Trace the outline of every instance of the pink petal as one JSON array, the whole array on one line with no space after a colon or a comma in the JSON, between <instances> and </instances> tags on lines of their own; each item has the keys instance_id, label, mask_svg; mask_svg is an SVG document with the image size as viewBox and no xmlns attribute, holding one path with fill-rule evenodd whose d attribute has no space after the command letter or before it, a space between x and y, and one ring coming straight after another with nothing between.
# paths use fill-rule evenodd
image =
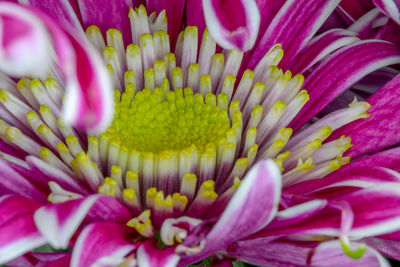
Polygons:
<instances>
[{"instance_id":1,"label":"pink petal","mask_svg":"<svg viewBox=\"0 0 400 267\"><path fill-rule=\"evenodd\" d=\"M51 42L50 37L45 27L40 20L29 11L14 4L4 2L0 4L0 70L8 74L15 76L31 76L44 77L49 70L51 65L51 60L47 54L51 47Z\"/></svg>"},{"instance_id":2,"label":"pink petal","mask_svg":"<svg viewBox=\"0 0 400 267\"><path fill-rule=\"evenodd\" d=\"M132 219L132 215L129 211L124 204L122 204L120 200L116 199L116 198L105 195L101 195L94 204L90 210L88 214L88 221L116 221L125 223L131 219Z\"/></svg>"},{"instance_id":3,"label":"pink petal","mask_svg":"<svg viewBox=\"0 0 400 267\"><path fill-rule=\"evenodd\" d=\"M368 238L363 240L367 243L367 245L374 248L380 252L384 255L390 258L393 258L397 260L400 260L400 250L399 241L397 240L390 240L378 238Z\"/></svg>"},{"instance_id":4,"label":"pink petal","mask_svg":"<svg viewBox=\"0 0 400 267\"><path fill-rule=\"evenodd\" d=\"M138 248L137 253L138 266L149 267L174 267L178 264L180 257L174 253L174 247L169 247L165 249L159 249L154 241L145 242Z\"/></svg>"},{"instance_id":5,"label":"pink petal","mask_svg":"<svg viewBox=\"0 0 400 267\"><path fill-rule=\"evenodd\" d=\"M186 3L186 19L187 25L190 25L197 26L199 36L202 36L203 33L205 28L205 22L204 15L202 7L202 2L198 0L187 0Z\"/></svg>"},{"instance_id":6,"label":"pink petal","mask_svg":"<svg viewBox=\"0 0 400 267\"><path fill-rule=\"evenodd\" d=\"M69 27L73 30L75 34L79 35L84 38L85 37L83 29L73 5L70 0L60 0L56 1L48 0L27 0L28 4L45 12L60 23L63 27Z\"/></svg>"},{"instance_id":7,"label":"pink petal","mask_svg":"<svg viewBox=\"0 0 400 267\"><path fill-rule=\"evenodd\" d=\"M398 0L372 0L372 1L383 13L387 15L392 19L398 24L400 24L400 1Z\"/></svg>"},{"instance_id":8,"label":"pink petal","mask_svg":"<svg viewBox=\"0 0 400 267\"><path fill-rule=\"evenodd\" d=\"M284 56L281 62L281 66L285 66L289 60L296 56L299 52L309 41L332 11L333 11L339 2L339 0L299 0L295 1L287 1L279 11L274 18L255 49L247 67L251 69L255 67L260 60L265 54L265 52L275 44L281 43L284 51Z\"/></svg>"},{"instance_id":9,"label":"pink petal","mask_svg":"<svg viewBox=\"0 0 400 267\"><path fill-rule=\"evenodd\" d=\"M340 4L340 7L344 9L350 16L352 18L355 20L359 18L374 7L372 1L368 0L361 0L357 1L351 0L342 0Z\"/></svg>"},{"instance_id":10,"label":"pink petal","mask_svg":"<svg viewBox=\"0 0 400 267\"><path fill-rule=\"evenodd\" d=\"M230 201L228 205L217 222L205 238L205 249L193 257L184 260L188 262L194 262L207 256L225 247L230 243L253 233L267 225L276 214L281 192L281 174L276 164L270 160L258 162L248 173L241 183L238 189Z\"/></svg>"},{"instance_id":11,"label":"pink petal","mask_svg":"<svg viewBox=\"0 0 400 267\"><path fill-rule=\"evenodd\" d=\"M202 0L203 8L206 24L211 34L218 44L226 49L235 49L245 51L251 50L257 38L260 22L260 14L256 2L253 0L238 0L230 1L228 5L224 1L218 0Z\"/></svg>"},{"instance_id":12,"label":"pink petal","mask_svg":"<svg viewBox=\"0 0 400 267\"><path fill-rule=\"evenodd\" d=\"M93 195L86 198L67 201L62 203L54 204L49 204L40 208L35 213L34 218L36 225L39 230L52 246L57 249L64 249L68 247L70 239L78 228L95 202L99 197L99 195Z\"/></svg>"},{"instance_id":13,"label":"pink petal","mask_svg":"<svg viewBox=\"0 0 400 267\"><path fill-rule=\"evenodd\" d=\"M42 205L34 200L16 196L6 195L0 198L0 263L1 264L5 263L35 248L46 244L46 240L37 230L33 220L33 213Z\"/></svg>"},{"instance_id":14,"label":"pink petal","mask_svg":"<svg viewBox=\"0 0 400 267\"><path fill-rule=\"evenodd\" d=\"M360 259L353 259L345 254L339 240L334 241L324 242L313 250L310 260L309 264L313 266L327 266L325 267L343 266L356 267L354 266L383 267L388 267L391 265L377 252L371 248L367 248L367 250L364 254ZM356 248L361 245L354 242L351 245L352 248Z\"/></svg>"},{"instance_id":15,"label":"pink petal","mask_svg":"<svg viewBox=\"0 0 400 267\"><path fill-rule=\"evenodd\" d=\"M379 68L400 62L400 51L397 46L381 41L374 41L363 41L346 47L341 49L332 55L314 70L306 79L303 87L307 89L310 96L310 99L293 121L294 123L290 126L297 130L326 106L326 105L361 78Z\"/></svg>"},{"instance_id":16,"label":"pink petal","mask_svg":"<svg viewBox=\"0 0 400 267\"><path fill-rule=\"evenodd\" d=\"M383 14L378 10L380 9L375 8L370 11L364 15L353 24L349 27L349 30L359 34L360 38L364 39L373 38L379 30L380 29L382 24L382 20L387 22L388 18Z\"/></svg>"},{"instance_id":17,"label":"pink petal","mask_svg":"<svg viewBox=\"0 0 400 267\"><path fill-rule=\"evenodd\" d=\"M102 30L103 34L110 28L115 28L119 30L123 34L123 38L126 45L132 41L130 30L130 23L128 15L131 4L131 0L115 0L111 1L105 0L80 0L78 2L80 13L82 17L83 25L85 29L91 25L96 25Z\"/></svg>"},{"instance_id":18,"label":"pink petal","mask_svg":"<svg viewBox=\"0 0 400 267\"><path fill-rule=\"evenodd\" d=\"M399 99L400 93L398 89L400 85L400 75L399 75L380 89L373 95L366 100L372 105L368 112L372 115L364 120L356 121L335 131L332 138L343 135L344 134L351 137L353 146L346 154L352 157L357 157L364 154L382 149L396 144L400 141L400 137L398 131L400 124L400 103Z\"/></svg>"},{"instance_id":19,"label":"pink petal","mask_svg":"<svg viewBox=\"0 0 400 267\"><path fill-rule=\"evenodd\" d=\"M319 61L334 51L342 47L350 44L355 42L359 40L355 35L355 33L345 30L341 29L333 29L316 37L307 44L300 52L298 56L289 62L288 67L292 73L303 73L312 66Z\"/></svg>"},{"instance_id":20,"label":"pink petal","mask_svg":"<svg viewBox=\"0 0 400 267\"><path fill-rule=\"evenodd\" d=\"M133 239L134 237L132 228L129 228L123 224L115 222L97 222L89 225L81 232L74 247L72 254L70 267L84 267L91 266L103 258L108 257L117 259L121 259L137 247Z\"/></svg>"}]
</instances>

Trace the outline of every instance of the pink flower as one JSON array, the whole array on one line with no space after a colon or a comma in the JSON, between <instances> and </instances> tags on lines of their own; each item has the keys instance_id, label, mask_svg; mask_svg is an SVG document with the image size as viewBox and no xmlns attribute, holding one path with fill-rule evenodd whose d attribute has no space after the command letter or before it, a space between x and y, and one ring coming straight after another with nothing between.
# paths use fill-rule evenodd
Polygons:
<instances>
[{"instance_id":1,"label":"pink flower","mask_svg":"<svg viewBox=\"0 0 400 267\"><path fill-rule=\"evenodd\" d=\"M331 102L363 77L378 69L400 62L400 51L396 45L380 40L361 40L350 30L335 29L316 35L317 31L339 4L338 0L259 1L245 0L225 1L198 0L147 1L146 7L135 1L30 1L24 6L0 2L0 69L11 76L0 75L0 83L5 90L0 91L0 193L0 262L15 266L34 266L45 264L52 266L181 266L207 260L214 264L230 265L231 258L263 266L353 266L389 266L378 250L390 257L400 258L396 248L400 223L399 148L387 149L399 142L398 126L400 122L399 75L363 102L355 101L321 118L318 114ZM48 253L34 251L47 244L64 252ZM27 77L15 82L17 76Z\"/></svg>"}]
</instances>

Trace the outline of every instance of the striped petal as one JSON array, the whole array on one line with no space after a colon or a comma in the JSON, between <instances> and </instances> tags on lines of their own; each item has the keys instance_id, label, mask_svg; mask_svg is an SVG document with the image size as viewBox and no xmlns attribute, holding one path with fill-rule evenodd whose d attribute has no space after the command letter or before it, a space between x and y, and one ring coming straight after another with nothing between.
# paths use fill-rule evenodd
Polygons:
<instances>
[{"instance_id":1,"label":"striped petal","mask_svg":"<svg viewBox=\"0 0 400 267\"><path fill-rule=\"evenodd\" d=\"M51 48L51 39L40 19L27 10L11 3L3 2L0 5L0 70L8 74L15 76L31 76L44 77L48 72L51 66L51 58L47 55Z\"/></svg>"},{"instance_id":2,"label":"striped petal","mask_svg":"<svg viewBox=\"0 0 400 267\"><path fill-rule=\"evenodd\" d=\"M41 205L40 203L26 198L8 195L0 197L0 215L1 213L0 222L0 264L6 263L11 260L33 249L43 245L46 243L46 239L40 234L35 225L33 219L33 214Z\"/></svg>"},{"instance_id":3,"label":"striped petal","mask_svg":"<svg viewBox=\"0 0 400 267\"><path fill-rule=\"evenodd\" d=\"M180 257L175 254L175 249L172 247L165 249L158 249L157 244L152 241L147 241L140 246L137 251L137 256L138 266L149 267L174 267L178 264Z\"/></svg>"},{"instance_id":4,"label":"striped petal","mask_svg":"<svg viewBox=\"0 0 400 267\"><path fill-rule=\"evenodd\" d=\"M398 24L400 24L400 1L398 0L372 0L372 1L381 11L392 19Z\"/></svg>"},{"instance_id":5,"label":"striped petal","mask_svg":"<svg viewBox=\"0 0 400 267\"><path fill-rule=\"evenodd\" d=\"M49 204L38 209L35 213L34 218L36 225L39 230L52 246L57 249L64 249L68 247L70 239L81 223L94 203L98 199L99 195L96 195L81 199L72 200L57 204Z\"/></svg>"},{"instance_id":6,"label":"striped petal","mask_svg":"<svg viewBox=\"0 0 400 267\"><path fill-rule=\"evenodd\" d=\"M73 251L70 266L73 267L84 267L91 266L97 263L98 264L105 263L110 259L114 260L114 264L118 265L122 263L125 256L138 246L134 242L133 230L120 223L114 222L97 222L89 225L82 231L78 238Z\"/></svg>"},{"instance_id":7,"label":"striped petal","mask_svg":"<svg viewBox=\"0 0 400 267\"><path fill-rule=\"evenodd\" d=\"M310 99L293 121L292 127L297 130L326 106L330 102L344 91L353 85L357 81L366 75L380 68L400 62L400 51L398 47L387 42L381 41L363 41L343 48L332 55L316 68L305 81L304 88L307 88L310 96Z\"/></svg>"},{"instance_id":8,"label":"striped petal","mask_svg":"<svg viewBox=\"0 0 400 267\"><path fill-rule=\"evenodd\" d=\"M399 99L400 93L400 74L380 89L373 95L366 100L372 105L368 112L372 115L369 118L357 121L343 127L335 132L333 136L340 136L344 134L351 136L353 147L346 153L352 157L357 157L367 153L379 150L397 144L400 140L398 132L400 125L400 103Z\"/></svg>"},{"instance_id":9,"label":"striped petal","mask_svg":"<svg viewBox=\"0 0 400 267\"><path fill-rule=\"evenodd\" d=\"M340 1L338 0L291 0L286 2L272 21L254 51L248 64L247 68L253 69L260 60L265 54L274 44L279 43L281 44L285 54L281 62L281 66L285 66L289 60L296 56L303 47L307 44L323 23L332 11L333 11Z\"/></svg>"},{"instance_id":10,"label":"striped petal","mask_svg":"<svg viewBox=\"0 0 400 267\"><path fill-rule=\"evenodd\" d=\"M260 22L260 14L256 2L253 0L237 0L231 1L227 5L225 1L217 0L202 0L205 19L206 24L211 34L218 44L226 49L235 49L245 51L251 50L257 38Z\"/></svg>"},{"instance_id":11,"label":"striped petal","mask_svg":"<svg viewBox=\"0 0 400 267\"><path fill-rule=\"evenodd\" d=\"M251 169L242 182L223 213L217 222L205 238L205 249L193 257L184 260L188 262L195 262L225 247L230 243L234 241L249 235L259 230L268 224L276 214L281 192L281 177L280 172L276 164L270 160L259 162Z\"/></svg>"}]
</instances>

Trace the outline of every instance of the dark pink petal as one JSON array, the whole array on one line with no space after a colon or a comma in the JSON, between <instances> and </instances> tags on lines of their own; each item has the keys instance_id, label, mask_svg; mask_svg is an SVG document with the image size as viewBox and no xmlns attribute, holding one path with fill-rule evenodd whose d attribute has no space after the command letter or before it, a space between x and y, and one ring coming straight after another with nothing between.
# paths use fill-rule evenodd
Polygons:
<instances>
[{"instance_id":1,"label":"dark pink petal","mask_svg":"<svg viewBox=\"0 0 400 267\"><path fill-rule=\"evenodd\" d=\"M95 202L99 197L99 195L94 195L81 199L77 199L55 204L47 204L36 211L34 217L35 223L40 232L45 236L50 244L57 249L64 249L68 247L70 239L78 228Z\"/></svg>"},{"instance_id":2,"label":"dark pink petal","mask_svg":"<svg viewBox=\"0 0 400 267\"><path fill-rule=\"evenodd\" d=\"M297 130L321 110L330 102L364 76L382 67L400 62L400 51L397 46L383 41L364 41L348 46L337 51L316 68L306 79L303 87L306 88L310 96L310 99L293 121L291 127Z\"/></svg>"},{"instance_id":3,"label":"dark pink petal","mask_svg":"<svg viewBox=\"0 0 400 267\"><path fill-rule=\"evenodd\" d=\"M11 168L6 160L0 158L0 194L12 193L17 195L24 196L40 201L46 201L47 197L44 193L39 190L27 179L21 175L12 168Z\"/></svg>"},{"instance_id":4,"label":"dark pink petal","mask_svg":"<svg viewBox=\"0 0 400 267\"><path fill-rule=\"evenodd\" d=\"M181 31L182 21L184 15L185 7L185 0L170 0L166 1L160 0L146 0L146 6L149 12L149 14L154 11L158 14L163 10L167 11L166 12L166 16L168 20L168 33L170 37L171 41L172 47L174 47L179 33ZM198 10L196 11L200 13L202 11ZM198 0L199 3L202 0Z\"/></svg>"},{"instance_id":5,"label":"dark pink petal","mask_svg":"<svg viewBox=\"0 0 400 267\"><path fill-rule=\"evenodd\" d=\"M345 134L351 137L353 146L346 154L352 157L357 157L364 154L392 146L400 141L399 129L400 121L400 103L399 99L400 93L400 74L380 89L373 95L366 100L371 104L371 108L367 111L372 115L368 118L363 120L356 121L341 128L334 132L333 138Z\"/></svg>"},{"instance_id":6,"label":"dark pink petal","mask_svg":"<svg viewBox=\"0 0 400 267\"><path fill-rule=\"evenodd\" d=\"M353 259L346 255L343 251L342 246L338 240L333 241L325 242L315 248L310 258L309 263L312 266L324 266L328 267L341 266L356 267L354 266L383 267L389 267L390 265L378 252L371 248L367 248L367 249L363 256L359 259ZM350 247L355 249L361 245L354 242L352 242Z\"/></svg>"},{"instance_id":7,"label":"dark pink petal","mask_svg":"<svg viewBox=\"0 0 400 267\"><path fill-rule=\"evenodd\" d=\"M296 73L303 73L312 66L319 61L334 51L342 47L355 42L359 40L353 32L341 29L333 29L322 34L314 38L307 46L302 49L297 57L292 59L288 64L288 68L291 72Z\"/></svg>"},{"instance_id":8,"label":"dark pink petal","mask_svg":"<svg viewBox=\"0 0 400 267\"><path fill-rule=\"evenodd\" d=\"M229 4L225 1L221 0L202 0L203 6L203 10L207 27L213 37L219 45L227 49L235 49L245 51L251 50L257 38L260 22L260 14L256 2L253 0L238 0L230 1Z\"/></svg>"},{"instance_id":9,"label":"dark pink petal","mask_svg":"<svg viewBox=\"0 0 400 267\"><path fill-rule=\"evenodd\" d=\"M358 33L358 34L361 39L365 39L372 38L378 33L381 28L380 26L383 24L381 21L387 22L389 20L388 19L385 15L381 13L379 9L375 8L370 11L357 20L355 23L350 26L348 30Z\"/></svg>"},{"instance_id":10,"label":"dark pink petal","mask_svg":"<svg viewBox=\"0 0 400 267\"><path fill-rule=\"evenodd\" d=\"M184 260L188 262L195 262L225 247L230 243L253 233L267 225L276 214L281 192L281 177L280 172L276 164L270 160L258 162L249 172L243 180L238 189L230 201L228 205L217 222L205 238L205 247L199 254Z\"/></svg>"},{"instance_id":11,"label":"dark pink petal","mask_svg":"<svg viewBox=\"0 0 400 267\"><path fill-rule=\"evenodd\" d=\"M356 20L373 8L374 8L372 1L368 0L360 0L356 1L352 0L342 0L340 4L340 7L344 9L343 10L350 15L350 17Z\"/></svg>"},{"instance_id":12,"label":"dark pink petal","mask_svg":"<svg viewBox=\"0 0 400 267\"><path fill-rule=\"evenodd\" d=\"M46 240L39 232L36 228L33 218L33 213L42 205L34 200L16 196L6 195L0 198L0 264L5 263L35 248L46 244Z\"/></svg>"},{"instance_id":13,"label":"dark pink petal","mask_svg":"<svg viewBox=\"0 0 400 267\"><path fill-rule=\"evenodd\" d=\"M137 247L133 239L133 228L129 228L124 224L113 222L97 222L89 225L81 232L73 249L70 267L84 267L91 266L105 258L111 258L116 260L121 260L129 253Z\"/></svg>"},{"instance_id":14,"label":"dark pink petal","mask_svg":"<svg viewBox=\"0 0 400 267\"><path fill-rule=\"evenodd\" d=\"M42 23L39 18L35 17L31 12L14 4L3 2L0 5L0 70L8 74L15 76L20 76L29 75L39 77L44 77L49 70L51 65L51 60L48 54L51 48L51 40L46 28Z\"/></svg>"},{"instance_id":15,"label":"dark pink petal","mask_svg":"<svg viewBox=\"0 0 400 267\"><path fill-rule=\"evenodd\" d=\"M75 34L79 35L84 38L84 32L80 21L73 6L69 0L59 0L55 1L49 0L29 0L25 2L27 2L33 7L37 8L45 12L58 22L65 27L69 27L74 30Z\"/></svg>"},{"instance_id":16,"label":"dark pink petal","mask_svg":"<svg viewBox=\"0 0 400 267\"><path fill-rule=\"evenodd\" d=\"M116 221L124 223L132 219L132 215L129 211L124 204L122 204L120 200L116 199L116 198L105 195L101 195L97 200L91 209L88 214L88 221Z\"/></svg>"},{"instance_id":17,"label":"dark pink petal","mask_svg":"<svg viewBox=\"0 0 400 267\"><path fill-rule=\"evenodd\" d=\"M400 1L398 0L372 0L372 1L381 11L392 19L398 24L400 24Z\"/></svg>"},{"instance_id":18,"label":"dark pink petal","mask_svg":"<svg viewBox=\"0 0 400 267\"><path fill-rule=\"evenodd\" d=\"M204 15L202 7L202 1L196 0L187 0L186 3L186 21L187 25L193 25L198 27L198 33L201 38L205 28L205 22Z\"/></svg>"},{"instance_id":19,"label":"dark pink petal","mask_svg":"<svg viewBox=\"0 0 400 267\"><path fill-rule=\"evenodd\" d=\"M247 68L253 69L265 54L265 52L275 44L281 43L284 51L284 56L281 62L281 66L285 66L292 58L296 56L299 52L309 41L332 11L333 11L340 1L338 0L303 0L293 1L294 0L286 2L272 21L257 46L248 64Z\"/></svg>"},{"instance_id":20,"label":"dark pink petal","mask_svg":"<svg viewBox=\"0 0 400 267\"><path fill-rule=\"evenodd\" d=\"M115 0L111 1L105 0L79 0L78 2L80 14L81 14L84 28L85 29L91 25L97 25L101 30L104 34L110 28L115 28L119 30L123 34L123 38L126 45L132 41L129 17L128 18L129 9L131 6L131 0Z\"/></svg>"},{"instance_id":21,"label":"dark pink petal","mask_svg":"<svg viewBox=\"0 0 400 267\"><path fill-rule=\"evenodd\" d=\"M174 267L179 263L180 257L175 254L175 247L170 247L163 249L159 249L154 241L145 241L137 250L137 256L138 266L149 267Z\"/></svg>"}]
</instances>

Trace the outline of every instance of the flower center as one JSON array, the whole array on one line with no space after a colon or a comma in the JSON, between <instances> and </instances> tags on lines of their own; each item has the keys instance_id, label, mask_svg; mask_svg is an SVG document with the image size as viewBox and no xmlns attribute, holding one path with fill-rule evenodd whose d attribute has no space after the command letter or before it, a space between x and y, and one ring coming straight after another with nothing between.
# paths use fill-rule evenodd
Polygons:
<instances>
[{"instance_id":1,"label":"flower center","mask_svg":"<svg viewBox=\"0 0 400 267\"><path fill-rule=\"evenodd\" d=\"M192 89L188 87L184 90L179 88L175 91L166 91L161 88L155 88L152 92L149 88L138 92L133 96L133 92L129 90L123 93L121 97L117 94L116 101L117 110L114 120L112 124L103 135L103 137L122 146L142 152L147 152L158 153L162 151L178 151L193 145L200 151L204 151L205 146L210 143L218 144L216 143L225 137L227 132L230 128L230 122L227 111L215 105L216 95L209 93L205 98L199 93L194 95Z\"/></svg>"}]
</instances>

